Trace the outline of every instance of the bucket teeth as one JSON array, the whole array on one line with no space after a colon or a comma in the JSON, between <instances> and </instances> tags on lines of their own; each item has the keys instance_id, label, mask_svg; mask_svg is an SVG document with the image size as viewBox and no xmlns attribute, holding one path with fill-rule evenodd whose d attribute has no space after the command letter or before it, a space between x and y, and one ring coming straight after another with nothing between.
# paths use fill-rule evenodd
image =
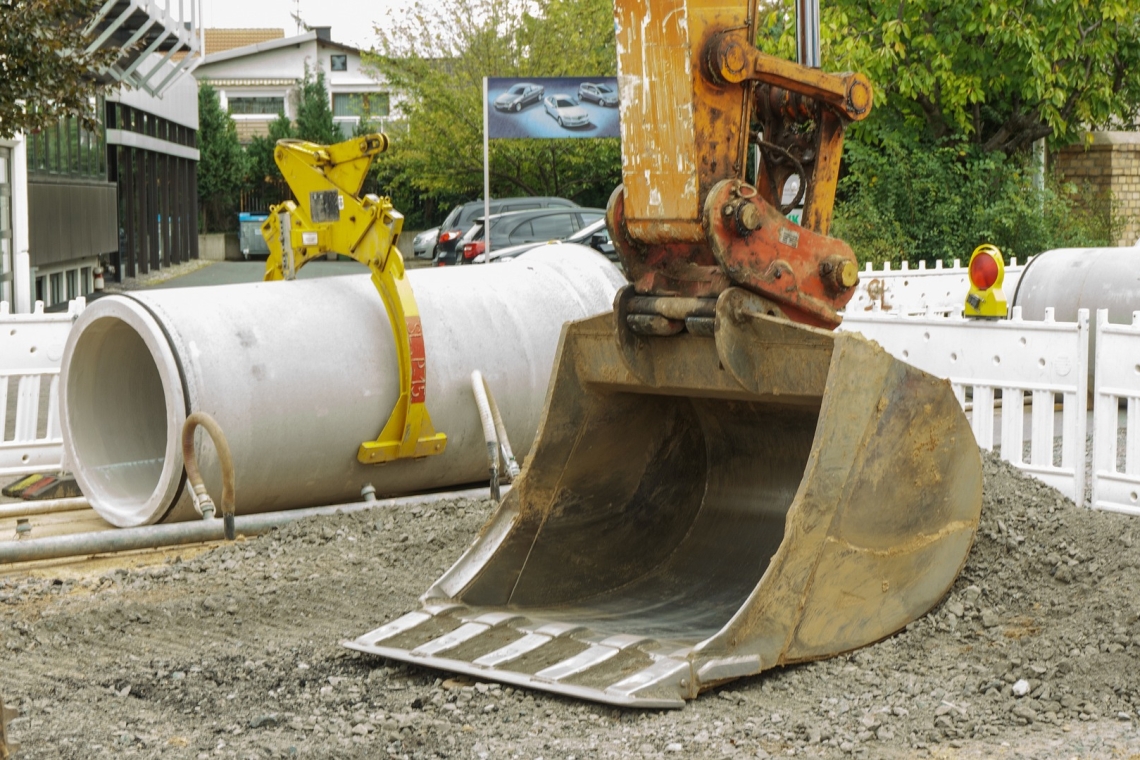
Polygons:
<instances>
[{"instance_id":1,"label":"bucket teeth","mask_svg":"<svg viewBox=\"0 0 1140 760\"><path fill-rule=\"evenodd\" d=\"M691 668L686 660L658 654L661 647L655 640L639 636L617 635L600 638L585 627L563 622L536 624L519 615L495 613L481 615L471 610L452 608L436 615L416 611L346 644L353 649L419 665L444 669L488 680L529 687L616 705L652 708L681 708Z\"/></svg>"}]
</instances>

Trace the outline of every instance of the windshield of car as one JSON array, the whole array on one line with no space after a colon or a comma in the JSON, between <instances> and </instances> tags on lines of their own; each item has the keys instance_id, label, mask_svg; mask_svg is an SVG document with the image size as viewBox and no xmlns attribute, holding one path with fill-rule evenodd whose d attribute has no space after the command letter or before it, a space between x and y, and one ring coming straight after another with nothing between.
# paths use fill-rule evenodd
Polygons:
<instances>
[{"instance_id":1,"label":"windshield of car","mask_svg":"<svg viewBox=\"0 0 1140 760\"><path fill-rule=\"evenodd\" d=\"M456 225L457 229L467 229L478 218L484 214L485 210L484 204L480 203L470 206L461 216ZM493 214L497 209L496 205L492 203L491 208Z\"/></svg>"},{"instance_id":2,"label":"windshield of car","mask_svg":"<svg viewBox=\"0 0 1140 760\"><path fill-rule=\"evenodd\" d=\"M589 242L595 234L603 234L607 242L609 239L608 230L606 226L605 219L601 218L592 223L585 226L579 231L567 239L568 242L578 242L585 241Z\"/></svg>"},{"instance_id":3,"label":"windshield of car","mask_svg":"<svg viewBox=\"0 0 1140 760\"><path fill-rule=\"evenodd\" d=\"M476 222L463 234L456 246L461 250L464 244L483 239L483 220L481 218Z\"/></svg>"},{"instance_id":4,"label":"windshield of car","mask_svg":"<svg viewBox=\"0 0 1140 760\"><path fill-rule=\"evenodd\" d=\"M448 215L443 223L441 224L440 229L445 231L448 230L455 229L458 218L462 210L462 206L456 206Z\"/></svg>"},{"instance_id":5,"label":"windshield of car","mask_svg":"<svg viewBox=\"0 0 1140 760\"><path fill-rule=\"evenodd\" d=\"M555 107L571 107L577 104L573 100L567 97L559 97L555 99Z\"/></svg>"},{"instance_id":6,"label":"windshield of car","mask_svg":"<svg viewBox=\"0 0 1140 760\"><path fill-rule=\"evenodd\" d=\"M608 85L602 84L597 86L598 91L605 94L611 94L614 90Z\"/></svg>"},{"instance_id":7,"label":"windshield of car","mask_svg":"<svg viewBox=\"0 0 1140 760\"><path fill-rule=\"evenodd\" d=\"M521 94L525 92L526 86L521 84L517 84L509 89L509 94Z\"/></svg>"}]
</instances>

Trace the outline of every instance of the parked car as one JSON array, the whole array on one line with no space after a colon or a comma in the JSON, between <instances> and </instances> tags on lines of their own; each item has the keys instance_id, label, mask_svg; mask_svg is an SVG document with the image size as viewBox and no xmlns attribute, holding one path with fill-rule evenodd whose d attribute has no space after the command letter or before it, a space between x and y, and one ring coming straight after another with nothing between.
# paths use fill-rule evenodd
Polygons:
<instances>
[{"instance_id":1,"label":"parked car","mask_svg":"<svg viewBox=\"0 0 1140 760\"><path fill-rule=\"evenodd\" d=\"M523 243L534 243L565 238L586 226L604 217L605 210L596 208L576 208L572 209L547 209L506 213L490 216L492 258L496 249L505 248ZM485 251L485 224L482 216L461 239L456 249L462 252L456 263L470 263Z\"/></svg>"},{"instance_id":2,"label":"parked car","mask_svg":"<svg viewBox=\"0 0 1140 760\"><path fill-rule=\"evenodd\" d=\"M412 249L414 258L420 258L429 257L432 253L437 241L440 228L436 227L423 231L416 235L413 241Z\"/></svg>"},{"instance_id":3,"label":"parked car","mask_svg":"<svg viewBox=\"0 0 1140 760\"><path fill-rule=\"evenodd\" d=\"M545 90L544 86L531 83L518 83L509 88L506 92L494 99L494 107L498 110L517 112L531 103L537 103L542 99Z\"/></svg>"},{"instance_id":4,"label":"parked car","mask_svg":"<svg viewBox=\"0 0 1140 760\"><path fill-rule=\"evenodd\" d=\"M552 117L561 126L565 128L572 127L581 127L590 124L589 113L572 97L564 94L555 94L545 98L544 102L546 113Z\"/></svg>"},{"instance_id":5,"label":"parked car","mask_svg":"<svg viewBox=\"0 0 1140 760\"><path fill-rule=\"evenodd\" d=\"M619 101L617 92L611 85L602 83L591 83L587 82L579 85L578 96L579 101L592 101L597 103L602 106L613 107L618 105Z\"/></svg>"},{"instance_id":6,"label":"parked car","mask_svg":"<svg viewBox=\"0 0 1140 760\"><path fill-rule=\"evenodd\" d=\"M609 233L605 218L601 218L585 226L565 238L524 243L499 249L492 248L491 263L499 263L513 260L522 254L539 247L561 242L578 244L590 247L621 266ZM471 263L483 263L486 255L480 254Z\"/></svg>"},{"instance_id":7,"label":"parked car","mask_svg":"<svg viewBox=\"0 0 1140 760\"><path fill-rule=\"evenodd\" d=\"M433 251L433 266L455 265L457 255L462 249L457 247L458 240L471 228L477 218L483 216L485 212L483 200L479 200L456 206L441 225L436 245ZM493 214L515 211L549 208L577 208L577 204L570 200L554 197L518 197L491 200L489 211Z\"/></svg>"}]
</instances>

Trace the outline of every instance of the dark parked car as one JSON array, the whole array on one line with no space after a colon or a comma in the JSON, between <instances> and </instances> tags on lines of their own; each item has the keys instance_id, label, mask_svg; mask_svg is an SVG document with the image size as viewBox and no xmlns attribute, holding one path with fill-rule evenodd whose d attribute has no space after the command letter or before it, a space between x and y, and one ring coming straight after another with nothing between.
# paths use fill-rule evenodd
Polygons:
<instances>
[{"instance_id":1,"label":"dark parked car","mask_svg":"<svg viewBox=\"0 0 1140 760\"><path fill-rule=\"evenodd\" d=\"M601 253L620 266L620 262L609 234L605 219L601 218L583 227L579 230L564 238L524 243L500 249L492 248L491 257L491 263L499 263L513 260L522 254L539 247L559 242L572 243L587 246ZM472 263L483 263L485 256L481 254L474 259Z\"/></svg>"},{"instance_id":2,"label":"dark parked car","mask_svg":"<svg viewBox=\"0 0 1140 760\"><path fill-rule=\"evenodd\" d=\"M531 83L519 83L514 85L494 100L494 107L499 110L517 112L531 103L538 103L544 95L544 87Z\"/></svg>"},{"instance_id":3,"label":"dark parked car","mask_svg":"<svg viewBox=\"0 0 1140 760\"><path fill-rule=\"evenodd\" d=\"M589 114L574 98L563 94L555 94L545 98L543 102L547 113L561 126L565 128L586 126L590 124Z\"/></svg>"},{"instance_id":4,"label":"dark parked car","mask_svg":"<svg viewBox=\"0 0 1140 760\"><path fill-rule=\"evenodd\" d=\"M492 258L495 250L521 244L563 239L586 226L604 217L604 210L595 208L577 208L573 209L547 209L506 213L491 216ZM485 227L483 218L479 218L472 227L460 240L457 250L462 252L457 263L470 263L485 251L484 231Z\"/></svg>"},{"instance_id":5,"label":"dark parked car","mask_svg":"<svg viewBox=\"0 0 1140 760\"><path fill-rule=\"evenodd\" d=\"M607 107L617 106L619 101L617 92L611 85L600 83L592 83L586 82L579 85L578 96L580 102L591 101Z\"/></svg>"},{"instance_id":6,"label":"dark parked car","mask_svg":"<svg viewBox=\"0 0 1140 760\"><path fill-rule=\"evenodd\" d=\"M456 206L442 224L433 254L433 265L439 266L456 264L457 255L462 249L457 247L458 240L470 229L476 219L485 215L484 202L480 200ZM492 215L505 212L549 208L577 208L577 204L570 200L554 197L518 197L512 198L493 199L490 204L490 210Z\"/></svg>"}]
</instances>

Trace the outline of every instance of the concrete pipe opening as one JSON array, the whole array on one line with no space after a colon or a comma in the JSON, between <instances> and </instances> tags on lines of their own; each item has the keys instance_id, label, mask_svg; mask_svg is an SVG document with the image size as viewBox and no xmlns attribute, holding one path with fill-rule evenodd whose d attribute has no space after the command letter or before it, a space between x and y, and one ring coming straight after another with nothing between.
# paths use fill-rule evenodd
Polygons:
<instances>
[{"instance_id":1,"label":"concrete pipe opening","mask_svg":"<svg viewBox=\"0 0 1140 760\"><path fill-rule=\"evenodd\" d=\"M69 362L64 366L61 385L66 398L61 406L63 427L70 432L69 461L82 463L85 494L98 499L101 515L113 524L121 526L140 524L140 517L161 518L178 491L181 481L181 460L176 455L176 435L171 435L185 416L185 400L175 358L154 319L138 303L117 300L106 304L101 317L92 321L84 330L84 340L75 345Z\"/></svg>"},{"instance_id":2,"label":"concrete pipe opening","mask_svg":"<svg viewBox=\"0 0 1140 760\"><path fill-rule=\"evenodd\" d=\"M83 493L107 522L123 527L192 519L198 517L184 481L179 435L188 413L201 410L213 416L225 432L235 463L237 513L248 514L352 501L371 482L380 496L393 496L480 482L486 477L486 452L478 411L469 387L471 371L480 369L498 399L509 438L521 459L534 440L563 323L606 312L624 279L613 264L589 248L559 244L526 254L513 263L409 271L420 312L427 355L427 406L435 428L448 436L444 454L369 466L356 461L359 444L377 438L399 393L398 363L387 314L368 274L293 281L133 292L96 299L77 319L65 347L61 377L61 416L65 453ZM213 445L199 436L197 456L209 493L220 496L220 471Z\"/></svg>"}]
</instances>

